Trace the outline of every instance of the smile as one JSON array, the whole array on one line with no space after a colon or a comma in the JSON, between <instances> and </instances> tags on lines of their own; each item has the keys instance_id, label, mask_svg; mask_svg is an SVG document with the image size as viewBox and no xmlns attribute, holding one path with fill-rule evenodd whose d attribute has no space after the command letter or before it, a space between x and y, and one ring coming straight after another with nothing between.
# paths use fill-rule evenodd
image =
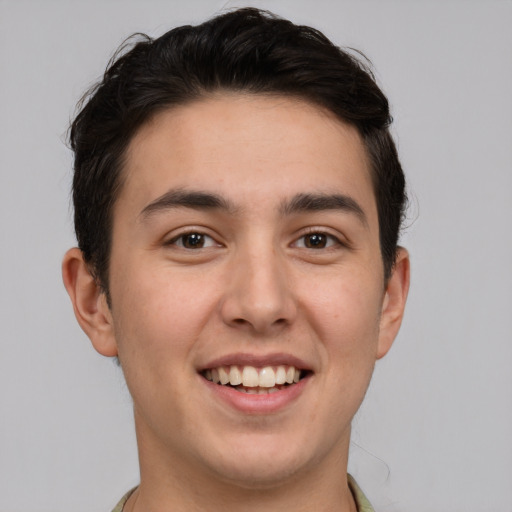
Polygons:
<instances>
[{"instance_id":1,"label":"smile","mask_svg":"<svg viewBox=\"0 0 512 512\"><path fill-rule=\"evenodd\" d=\"M291 365L267 366L259 368L254 366L244 365L245 366L233 365L228 366L221 366L205 370L201 373L205 379L221 386L229 386L239 392L250 394L268 394L275 393L281 390L299 382L305 375L306 372L302 371Z\"/></svg>"}]
</instances>

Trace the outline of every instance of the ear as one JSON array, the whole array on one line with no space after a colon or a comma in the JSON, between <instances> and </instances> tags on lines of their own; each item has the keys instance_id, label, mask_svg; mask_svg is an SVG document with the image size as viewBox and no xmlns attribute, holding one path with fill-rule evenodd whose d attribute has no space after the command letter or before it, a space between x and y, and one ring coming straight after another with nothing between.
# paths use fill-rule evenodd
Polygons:
<instances>
[{"instance_id":1,"label":"ear","mask_svg":"<svg viewBox=\"0 0 512 512\"><path fill-rule=\"evenodd\" d=\"M410 263L408 251L406 249L399 247L397 253L396 261L392 273L387 284L383 301L380 323L380 328L377 353L377 359L382 358L389 350L399 330L403 316L409 288L410 278Z\"/></svg>"},{"instance_id":2,"label":"ear","mask_svg":"<svg viewBox=\"0 0 512 512\"><path fill-rule=\"evenodd\" d=\"M62 265L62 274L64 284L72 302L75 315L82 329L90 339L95 349L104 356L117 356L117 345L115 340L112 316L108 306L105 294L101 289L96 280L91 274L83 258L82 252L77 248L72 248L65 254Z\"/></svg>"}]
</instances>

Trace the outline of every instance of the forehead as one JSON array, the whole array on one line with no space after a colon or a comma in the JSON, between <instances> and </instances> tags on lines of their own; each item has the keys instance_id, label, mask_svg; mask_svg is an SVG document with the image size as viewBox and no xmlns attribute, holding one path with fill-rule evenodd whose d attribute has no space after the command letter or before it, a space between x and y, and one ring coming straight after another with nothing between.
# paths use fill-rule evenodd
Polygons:
<instances>
[{"instance_id":1,"label":"forehead","mask_svg":"<svg viewBox=\"0 0 512 512\"><path fill-rule=\"evenodd\" d=\"M286 97L233 94L221 94L160 112L141 128L130 143L125 160L124 182L119 201L139 209L170 189L201 188L229 198L243 206L251 203L269 206L296 194L313 192L320 193L337 192L354 196L370 216L375 212L375 202L366 150L356 129L338 119L330 112L304 101Z\"/></svg>"}]
</instances>

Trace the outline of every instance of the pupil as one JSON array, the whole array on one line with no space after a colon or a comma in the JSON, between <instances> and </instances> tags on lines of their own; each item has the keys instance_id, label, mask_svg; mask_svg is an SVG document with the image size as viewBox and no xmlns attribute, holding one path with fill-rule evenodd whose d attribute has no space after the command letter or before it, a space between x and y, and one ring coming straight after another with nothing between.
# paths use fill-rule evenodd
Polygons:
<instances>
[{"instance_id":1,"label":"pupil","mask_svg":"<svg viewBox=\"0 0 512 512\"><path fill-rule=\"evenodd\" d=\"M306 240L306 246L309 248L314 248L325 247L326 239L325 235L319 234L314 234L310 235L307 235Z\"/></svg>"},{"instance_id":2,"label":"pupil","mask_svg":"<svg viewBox=\"0 0 512 512\"><path fill-rule=\"evenodd\" d=\"M191 234L185 235L183 241L185 247L188 248L195 248L202 247L203 243L204 243L204 239L203 235L197 233L193 233Z\"/></svg>"}]
</instances>

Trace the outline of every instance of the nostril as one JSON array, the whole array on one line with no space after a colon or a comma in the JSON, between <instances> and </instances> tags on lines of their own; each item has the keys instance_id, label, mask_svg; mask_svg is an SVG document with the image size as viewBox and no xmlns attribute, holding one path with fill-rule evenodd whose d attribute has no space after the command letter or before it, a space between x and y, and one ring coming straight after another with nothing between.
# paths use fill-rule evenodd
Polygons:
<instances>
[{"instance_id":1,"label":"nostril","mask_svg":"<svg viewBox=\"0 0 512 512\"><path fill-rule=\"evenodd\" d=\"M233 325L241 326L250 325L251 323L250 321L243 318L235 318L231 321ZM285 325L289 322L284 318L278 318L278 319L273 322L272 322L271 326L276 327L280 327Z\"/></svg>"}]
</instances>

